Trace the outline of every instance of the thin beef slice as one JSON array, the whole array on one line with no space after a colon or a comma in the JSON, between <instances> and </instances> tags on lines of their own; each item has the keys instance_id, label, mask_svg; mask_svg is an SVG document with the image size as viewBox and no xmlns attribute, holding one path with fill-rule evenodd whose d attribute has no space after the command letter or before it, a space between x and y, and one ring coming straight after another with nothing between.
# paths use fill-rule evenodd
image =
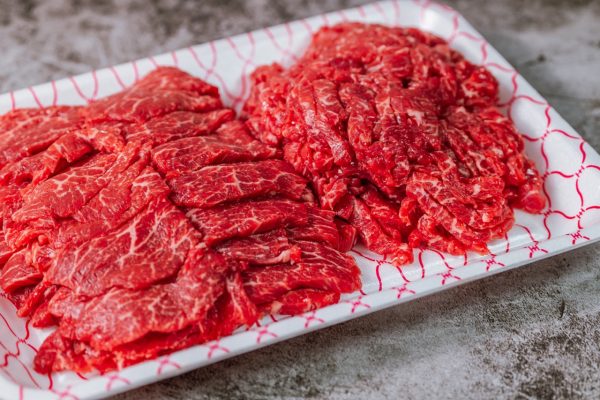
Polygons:
<instances>
[{"instance_id":1,"label":"thin beef slice","mask_svg":"<svg viewBox=\"0 0 600 400\"><path fill-rule=\"evenodd\" d=\"M306 192L306 181L294 172L290 165L280 160L265 160L267 161L209 166L167 180L173 192L172 199L177 205L189 207L208 208L224 203L265 196L281 195L288 198L296 200L301 199Z\"/></svg>"},{"instance_id":2,"label":"thin beef slice","mask_svg":"<svg viewBox=\"0 0 600 400\"><path fill-rule=\"evenodd\" d=\"M8 163L15 162L44 150L62 136L78 128L81 124L80 107L56 106L36 110L28 109L12 111L0 117L0 168L5 167Z\"/></svg>"},{"instance_id":3,"label":"thin beef slice","mask_svg":"<svg viewBox=\"0 0 600 400\"><path fill-rule=\"evenodd\" d=\"M112 288L142 289L158 281L175 275L183 263L189 250L198 243L199 235L195 232L182 212L164 198L159 198L148 205L146 210L115 231L77 246L67 246L57 254L56 263L51 266L45 277L48 282L69 287L77 294L96 296Z\"/></svg>"},{"instance_id":4,"label":"thin beef slice","mask_svg":"<svg viewBox=\"0 0 600 400\"><path fill-rule=\"evenodd\" d=\"M206 166L220 164L263 160L273 158L278 154L276 149L265 145L251 137L248 133L234 129L224 130L220 129L215 135L193 137L172 141L154 149L152 157L154 164L160 172L169 178L201 169Z\"/></svg>"},{"instance_id":5,"label":"thin beef slice","mask_svg":"<svg viewBox=\"0 0 600 400\"><path fill-rule=\"evenodd\" d=\"M197 136L204 136L213 133L223 124L232 120L235 116L234 111L229 109L218 109L204 113L184 111L176 111L157 118L153 118L146 122L139 124L133 124L123 129L127 141L135 141L151 143L153 147L183 138Z\"/></svg>"},{"instance_id":6,"label":"thin beef slice","mask_svg":"<svg viewBox=\"0 0 600 400\"><path fill-rule=\"evenodd\" d=\"M262 304L271 302L288 292L299 289L307 288L344 293L352 292L360 288L360 272L353 259L336 250L319 243L302 241L296 242L302 251L301 260L294 264L283 264L251 268L244 273L244 284L250 298L257 304Z\"/></svg>"},{"instance_id":7,"label":"thin beef slice","mask_svg":"<svg viewBox=\"0 0 600 400\"><path fill-rule=\"evenodd\" d=\"M157 69L129 88L112 96L96 101L86 108L85 115L87 122L118 121L143 123L153 118L162 116L171 112L180 111L206 112L223 108L222 103L219 97L217 88L182 71L175 68L163 67Z\"/></svg>"},{"instance_id":8,"label":"thin beef slice","mask_svg":"<svg viewBox=\"0 0 600 400\"><path fill-rule=\"evenodd\" d=\"M300 203L285 199L268 199L223 205L208 209L193 208L188 211L187 216L194 225L203 235L203 240L209 247L228 239L246 237L257 233L261 233L287 226L305 226L308 222L308 216L307 207L304 203Z\"/></svg>"},{"instance_id":9,"label":"thin beef slice","mask_svg":"<svg viewBox=\"0 0 600 400\"><path fill-rule=\"evenodd\" d=\"M232 239L221 244L215 248L218 252L231 258L248 262L249 264L262 265L286 263L292 261L299 261L300 257L300 248L290 243L286 230L281 228L264 233L252 235L244 238Z\"/></svg>"}]
</instances>

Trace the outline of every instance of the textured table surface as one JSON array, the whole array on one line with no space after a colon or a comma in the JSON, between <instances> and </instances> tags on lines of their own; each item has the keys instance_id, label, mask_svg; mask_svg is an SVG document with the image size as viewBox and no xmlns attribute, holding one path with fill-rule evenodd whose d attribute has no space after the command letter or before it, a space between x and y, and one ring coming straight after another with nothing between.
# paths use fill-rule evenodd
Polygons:
<instances>
[{"instance_id":1,"label":"textured table surface","mask_svg":"<svg viewBox=\"0 0 600 400\"><path fill-rule=\"evenodd\" d=\"M331 398L335 399L436 398L600 398L600 243L476 282L204 368L179 377L118 396L119 400L150 399L218 399ZM0 2L0 90L6 91L262 27L358 4L342 0L228 1L206 1L200 2L169 0L137 1L30 1ZM600 146L600 1L525 1L511 0L490 2L450 1L551 103L598 151Z\"/></svg>"}]
</instances>

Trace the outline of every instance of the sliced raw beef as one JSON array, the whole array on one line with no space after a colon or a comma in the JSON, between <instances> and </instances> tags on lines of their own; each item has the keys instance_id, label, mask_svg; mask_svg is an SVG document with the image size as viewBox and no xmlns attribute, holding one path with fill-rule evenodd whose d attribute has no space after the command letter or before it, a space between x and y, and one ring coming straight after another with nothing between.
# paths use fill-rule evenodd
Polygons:
<instances>
[{"instance_id":1,"label":"sliced raw beef","mask_svg":"<svg viewBox=\"0 0 600 400\"><path fill-rule=\"evenodd\" d=\"M288 230L290 237L295 240L301 240L321 242L325 243L334 248L339 249L340 247L340 237L338 227L334 221L335 213L331 211L318 209L317 207L307 206L308 214L308 223L304 226L297 226L289 227Z\"/></svg>"},{"instance_id":2,"label":"sliced raw beef","mask_svg":"<svg viewBox=\"0 0 600 400\"><path fill-rule=\"evenodd\" d=\"M260 314L259 310L249 297L244 287L240 272L236 272L227 276L226 283L226 291L217 302L205 321L199 325L203 341L214 340L232 334L235 330L241 326L245 326L249 327L256 323Z\"/></svg>"},{"instance_id":3,"label":"sliced raw beef","mask_svg":"<svg viewBox=\"0 0 600 400\"><path fill-rule=\"evenodd\" d=\"M48 301L48 309L50 314L60 319L63 318L72 320L78 318L83 303L77 301L77 297L71 289L63 286L58 288L58 289L52 298Z\"/></svg>"},{"instance_id":4,"label":"sliced raw beef","mask_svg":"<svg viewBox=\"0 0 600 400\"><path fill-rule=\"evenodd\" d=\"M45 180L57 172L64 165L76 162L88 154L92 152L93 148L75 134L69 133L63 136L50 145L46 150L31 156L23 158L17 162L10 163L0 170L0 182L16 184L29 183L36 184Z\"/></svg>"},{"instance_id":5,"label":"sliced raw beef","mask_svg":"<svg viewBox=\"0 0 600 400\"><path fill-rule=\"evenodd\" d=\"M465 250L465 245L455 238L442 228L439 227L434 219L425 213L419 218L416 229L411 232L408 238L408 242L411 247L418 247L427 246L438 251L440 251L452 254L464 254Z\"/></svg>"},{"instance_id":6,"label":"sliced raw beef","mask_svg":"<svg viewBox=\"0 0 600 400\"><path fill-rule=\"evenodd\" d=\"M137 148L132 147L120 154L98 154L83 164L75 166L68 170L42 183L24 197L24 205L11 217L16 223L23 223L39 220L49 220L55 218L64 218L70 216L84 205L100 191L128 167L137 156Z\"/></svg>"},{"instance_id":7,"label":"sliced raw beef","mask_svg":"<svg viewBox=\"0 0 600 400\"><path fill-rule=\"evenodd\" d=\"M55 227L57 218L63 218L71 215L107 184L106 180L100 179L115 163L119 156L112 154L99 154L81 165L75 166L67 171L41 183L24 196L22 207L13 213L10 220L6 220L4 224L4 231L7 242L12 248L19 248L45 231Z\"/></svg>"},{"instance_id":8,"label":"sliced raw beef","mask_svg":"<svg viewBox=\"0 0 600 400\"><path fill-rule=\"evenodd\" d=\"M198 243L199 237L185 217L183 213L163 198L159 198L148 205L146 210L114 232L91 240L78 246L67 246L57 254L56 261L47 272L45 278L48 282L71 288L75 293L88 296L97 296L112 288L142 289L176 274L183 263L189 250Z\"/></svg>"},{"instance_id":9,"label":"sliced raw beef","mask_svg":"<svg viewBox=\"0 0 600 400\"><path fill-rule=\"evenodd\" d=\"M58 324L58 320L50 313L48 307L50 301L46 301L41 303L32 314L30 319L32 327L39 328L46 328L54 326ZM48 297L52 297L52 295ZM57 289L56 287L53 288Z\"/></svg>"},{"instance_id":10,"label":"sliced raw beef","mask_svg":"<svg viewBox=\"0 0 600 400\"><path fill-rule=\"evenodd\" d=\"M255 306L248 300L243 288L239 273L233 272L238 267L236 263L206 249L195 249L190 253L176 280L172 283L157 285L142 291L114 289L102 296L87 301L83 299L77 303L77 311L64 318L59 328L42 346L36 358L36 369L40 371L60 370L65 368L86 371L96 368L102 371L122 367L141 360L207 340L210 334L226 335L242 325L252 326L258 316ZM214 331L215 309L219 309L219 331ZM70 318L77 318L78 324L72 327ZM111 316L100 320L98 315ZM123 332L118 336L114 336L113 332Z\"/></svg>"},{"instance_id":11,"label":"sliced raw beef","mask_svg":"<svg viewBox=\"0 0 600 400\"><path fill-rule=\"evenodd\" d=\"M0 117L0 169L9 163L32 155L45 149L62 136L74 130L78 129L81 123L80 108L76 107L58 106L60 107L50 107L37 110L20 110L11 112Z\"/></svg>"},{"instance_id":12,"label":"sliced raw beef","mask_svg":"<svg viewBox=\"0 0 600 400\"><path fill-rule=\"evenodd\" d=\"M279 228L289 226L304 226L308 224L308 210L305 204L283 199L269 199L219 206L209 209L191 209L186 213L189 219L203 235L203 241L210 246L231 238L241 238Z\"/></svg>"},{"instance_id":13,"label":"sliced raw beef","mask_svg":"<svg viewBox=\"0 0 600 400\"><path fill-rule=\"evenodd\" d=\"M230 258L245 261L250 264L259 265L276 264L299 261L300 259L300 248L294 245L289 242L287 232L283 229L277 229L265 233L252 235L245 238L233 239L219 245L215 249L220 253L225 255Z\"/></svg>"},{"instance_id":14,"label":"sliced raw beef","mask_svg":"<svg viewBox=\"0 0 600 400\"><path fill-rule=\"evenodd\" d=\"M187 172L199 170L203 167L211 165L262 160L273 158L277 155L277 150L253 139L248 133L235 129L219 130L215 135L186 138L169 142L155 149L152 157L154 164L160 172L164 174L168 179Z\"/></svg>"},{"instance_id":15,"label":"sliced raw beef","mask_svg":"<svg viewBox=\"0 0 600 400\"><path fill-rule=\"evenodd\" d=\"M206 112L223 108L216 88L175 68L164 67L153 71L139 82L124 91L93 103L85 111L85 116L88 123L106 121L145 122L154 117L159 117L172 112L181 111Z\"/></svg>"},{"instance_id":16,"label":"sliced raw beef","mask_svg":"<svg viewBox=\"0 0 600 400\"><path fill-rule=\"evenodd\" d=\"M131 290L115 288L100 296L85 302L77 316L77 324L71 333L75 339L90 343L95 349L109 350L119 345L132 342L151 332L175 332L191 324L203 320L218 298L225 291L225 274L231 267L231 261L211 251L195 249L191 251L174 282L165 284L155 285L144 290ZM65 324L70 325L73 321L62 319ZM97 317L102 314L104 318Z\"/></svg>"},{"instance_id":17,"label":"sliced raw beef","mask_svg":"<svg viewBox=\"0 0 600 400\"><path fill-rule=\"evenodd\" d=\"M400 240L396 239L387 235L371 213L367 205L359 199L354 199L354 211L350 221L356 228L361 239L369 249L389 257L389 261L397 265L403 265L413 261L413 253L411 248Z\"/></svg>"},{"instance_id":18,"label":"sliced raw beef","mask_svg":"<svg viewBox=\"0 0 600 400\"><path fill-rule=\"evenodd\" d=\"M340 293L336 291L329 291L314 289L299 289L288 292L272 302L263 304L261 309L270 314L274 314L295 315L315 310L338 302L340 297Z\"/></svg>"},{"instance_id":19,"label":"sliced raw beef","mask_svg":"<svg viewBox=\"0 0 600 400\"><path fill-rule=\"evenodd\" d=\"M29 297L34 287L29 286L21 289L13 293L3 293L3 297L4 295L18 310L22 306L26 298Z\"/></svg>"},{"instance_id":20,"label":"sliced raw beef","mask_svg":"<svg viewBox=\"0 0 600 400\"><path fill-rule=\"evenodd\" d=\"M152 199L163 198L168 194L168 189L158 174L148 167L144 167L145 163L142 159L130 166L127 170L90 200L88 204L74 214L72 219L61 220L57 228L44 233L43 237L44 244L33 243L20 252L27 261L20 266L18 270L5 269L2 274L3 285L7 291L12 290L23 283L36 284L41 279L41 271L45 271L63 254L59 251L69 245L73 247L97 237L104 235L139 213ZM40 301L32 298L32 307L28 310L19 310L21 315L28 315ZM20 271L20 275L15 275L16 271Z\"/></svg>"},{"instance_id":21,"label":"sliced raw beef","mask_svg":"<svg viewBox=\"0 0 600 400\"><path fill-rule=\"evenodd\" d=\"M13 253L12 249L5 243L4 239L4 235L1 229L0 231L0 270L1 270L6 261L10 258Z\"/></svg>"},{"instance_id":22,"label":"sliced raw beef","mask_svg":"<svg viewBox=\"0 0 600 400\"><path fill-rule=\"evenodd\" d=\"M135 87L140 90L146 90L151 93L158 92L162 90L171 90L192 93L197 96L208 95L219 98L219 93L218 88L206 82L191 75L180 69L173 67L160 67L151 72L135 84Z\"/></svg>"},{"instance_id":23,"label":"sliced raw beef","mask_svg":"<svg viewBox=\"0 0 600 400\"><path fill-rule=\"evenodd\" d=\"M62 371L66 370L79 371L83 373L96 370L102 373L117 369L121 369L138 362L153 359L161 355L165 354L200 343L202 338L196 326L191 326L178 332L163 334L149 334L135 342L120 346L109 351L102 351L94 349L88 344L69 339L61 335L59 331L53 332L41 346L38 355L34 361L34 368L41 373L49 373L53 371Z\"/></svg>"},{"instance_id":24,"label":"sliced raw beef","mask_svg":"<svg viewBox=\"0 0 600 400\"><path fill-rule=\"evenodd\" d=\"M523 153L523 140L512 122L497 109L498 84L490 72L467 61L441 38L412 28L401 28L359 23L344 23L319 29L303 56L287 70L277 64L258 67L252 75L253 86L244 108L246 123L255 137L270 145L279 145L283 150L285 160L312 182L321 206L334 211L356 228L362 241L372 250L384 254L398 266L412 261L411 247L429 246L462 254L470 250L487 253L486 243L510 229L514 219L511 206L533 213L542 213L546 203L541 179L533 164Z\"/></svg>"},{"instance_id":25,"label":"sliced raw beef","mask_svg":"<svg viewBox=\"0 0 600 400\"><path fill-rule=\"evenodd\" d=\"M127 141L136 141L150 143L155 146L167 143L171 141L188 137L208 135L212 133L225 123L232 120L235 116L234 112L229 109L218 109L204 113L181 111L173 112L160 117L154 118L142 124L135 124L130 127L123 128Z\"/></svg>"},{"instance_id":26,"label":"sliced raw beef","mask_svg":"<svg viewBox=\"0 0 600 400\"><path fill-rule=\"evenodd\" d=\"M235 120L233 110L223 108L216 88L175 68L159 68L125 91L80 108L56 107L45 110L17 110L0 118L0 286L17 308L17 315L28 318L32 327L58 327L42 344L33 362L36 370L45 374L64 370L105 372L228 335L242 327L250 327L267 312L297 314L336 302L342 292L357 290L361 279L354 261L335 249L348 250L354 243L357 231L335 215L349 215L353 210L322 211L317 209L307 181L283 160L281 150L256 140L243 121ZM328 102L335 98L318 99L316 109L330 111L318 120L329 129L332 141L342 132ZM313 91L333 95L333 87L324 82Z\"/></svg>"},{"instance_id":27,"label":"sliced raw beef","mask_svg":"<svg viewBox=\"0 0 600 400\"><path fill-rule=\"evenodd\" d=\"M22 301L17 307L17 315L21 317L28 317L41 305L50 300L56 291L56 288L43 280L35 285L24 287L18 291L27 291L27 295L22 297Z\"/></svg>"},{"instance_id":28,"label":"sliced raw beef","mask_svg":"<svg viewBox=\"0 0 600 400\"><path fill-rule=\"evenodd\" d=\"M352 258L322 244L303 241L296 242L302 251L301 260L294 264L287 264L271 265L260 268L254 267L243 273L245 287L251 300L257 304L273 302L286 293L295 290L305 288L337 292L352 292L360 288L360 272Z\"/></svg>"},{"instance_id":29,"label":"sliced raw beef","mask_svg":"<svg viewBox=\"0 0 600 400\"><path fill-rule=\"evenodd\" d=\"M13 254L6 262L0 275L0 287L8 293L12 293L21 288L37 284L44 277L38 269L33 266L28 258L29 253L28 249L25 248Z\"/></svg>"},{"instance_id":30,"label":"sliced raw beef","mask_svg":"<svg viewBox=\"0 0 600 400\"><path fill-rule=\"evenodd\" d=\"M158 173L144 163L143 159L131 165L131 166L102 190L83 207L74 214L71 220L61 222L60 227L53 232L56 236L50 236L50 242L54 248L61 248L68 244L78 244L110 232L114 229L140 213L150 202L167 196L170 191Z\"/></svg>"},{"instance_id":31,"label":"sliced raw beef","mask_svg":"<svg viewBox=\"0 0 600 400\"><path fill-rule=\"evenodd\" d=\"M410 230L410 226L407 226L401 219L399 215L399 210L394 205L387 201L385 199L376 189L371 186L366 188L365 192L361 194L360 198L369 209L370 213L377 223L387 235L397 240L402 240Z\"/></svg>"},{"instance_id":32,"label":"sliced raw beef","mask_svg":"<svg viewBox=\"0 0 600 400\"><path fill-rule=\"evenodd\" d=\"M295 200L301 199L306 192L306 181L294 172L289 164L279 160L268 160L259 162L230 164L203 167L199 170L187 173L168 180L169 185L173 192L172 200L178 205L189 207L208 208L225 203L264 196L280 195Z\"/></svg>"},{"instance_id":33,"label":"sliced raw beef","mask_svg":"<svg viewBox=\"0 0 600 400\"><path fill-rule=\"evenodd\" d=\"M357 238L358 233L356 228L350 224L342 221L336 218L335 222L337 226L338 230L339 238L339 243L337 249L343 252L349 251L353 248L357 241L358 237Z\"/></svg>"}]
</instances>

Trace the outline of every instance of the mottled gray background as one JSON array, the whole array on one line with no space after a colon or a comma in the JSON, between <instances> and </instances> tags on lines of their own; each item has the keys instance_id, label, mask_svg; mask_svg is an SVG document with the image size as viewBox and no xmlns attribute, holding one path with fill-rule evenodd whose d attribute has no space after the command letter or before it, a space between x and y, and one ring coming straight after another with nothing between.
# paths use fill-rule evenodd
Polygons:
<instances>
[{"instance_id":1,"label":"mottled gray background","mask_svg":"<svg viewBox=\"0 0 600 400\"><path fill-rule=\"evenodd\" d=\"M337 399L434 398L600 398L600 248L598 244L385 311L239 357L163 382L119 396L119 400L148 399L262 399L333 398ZM199 2L168 0L140 1L29 1L15 2L0 1L0 90L6 91L246 31L357 4L362 1L329 0L325 1L207 1ZM467 17L593 146L600 150L600 1L503 1L485 2L460 0L449 2Z\"/></svg>"}]
</instances>

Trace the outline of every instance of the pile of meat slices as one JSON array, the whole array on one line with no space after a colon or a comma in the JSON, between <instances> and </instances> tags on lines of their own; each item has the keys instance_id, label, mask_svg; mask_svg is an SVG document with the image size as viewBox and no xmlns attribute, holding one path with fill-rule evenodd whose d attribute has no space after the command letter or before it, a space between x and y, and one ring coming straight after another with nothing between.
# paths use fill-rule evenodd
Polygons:
<instances>
[{"instance_id":1,"label":"pile of meat slices","mask_svg":"<svg viewBox=\"0 0 600 400\"><path fill-rule=\"evenodd\" d=\"M16 110L0 117L0 285L22 316L30 318L34 327L57 327L40 348L33 365L38 372L110 370L229 334L240 326L251 326L264 313L296 314L337 302L341 293L356 291L360 286L360 273L352 258L342 253L354 245L356 231L349 224L334 220L335 212L317 208L306 181L281 159L280 151L253 138L231 110L223 107L216 88L175 68L159 68L125 91L81 107L54 107L38 110Z\"/></svg>"},{"instance_id":2,"label":"pile of meat slices","mask_svg":"<svg viewBox=\"0 0 600 400\"><path fill-rule=\"evenodd\" d=\"M504 236L514 222L513 207L537 214L545 207L539 174L523 153L523 141L510 120L497 110L498 84L486 69L471 64L439 38L414 29L347 23L321 29L304 56L287 71L278 65L260 67L254 72L252 93L244 107L244 121L235 119L234 111L223 107L216 88L175 68L159 68L127 90L85 106L16 110L0 117L0 286L18 308L18 315L30 318L35 327L58 326L39 349L34 366L39 372L110 370L229 334L241 326L251 326L264 313L296 314L337 302L341 294L360 288L360 273L353 259L344 254L359 237L368 247L399 266L411 262L416 246L457 254L487 251L487 241Z\"/></svg>"},{"instance_id":3,"label":"pile of meat slices","mask_svg":"<svg viewBox=\"0 0 600 400\"><path fill-rule=\"evenodd\" d=\"M321 29L302 58L287 71L277 64L259 67L252 75L253 89L244 109L249 129L264 143L282 147L285 159L312 182L322 208L335 211L337 215L357 228L360 238L371 250L383 254L397 266L413 261L413 248L424 247L459 255L469 250L486 253L489 240L503 237L513 224L513 207L532 213L540 213L546 204L540 177L532 162L523 155L523 140L511 121L495 108L498 101L498 83L486 69L472 64L440 38L412 28L396 28L356 23L345 23Z\"/></svg>"}]
</instances>

